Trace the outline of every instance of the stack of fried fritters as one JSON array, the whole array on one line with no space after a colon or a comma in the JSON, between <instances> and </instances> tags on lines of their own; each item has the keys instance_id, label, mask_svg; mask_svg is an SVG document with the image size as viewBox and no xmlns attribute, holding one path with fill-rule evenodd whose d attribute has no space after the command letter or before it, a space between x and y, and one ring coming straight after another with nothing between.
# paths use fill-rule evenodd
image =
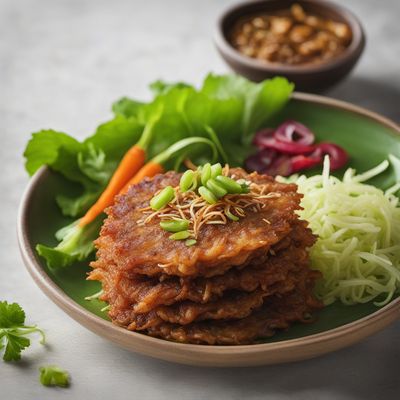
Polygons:
<instances>
[{"instance_id":1,"label":"stack of fried fritters","mask_svg":"<svg viewBox=\"0 0 400 400\"><path fill-rule=\"evenodd\" d=\"M143 212L156 192L168 185L177 186L181 175L172 171L144 181L131 187L127 193L116 198L115 205L107 210L108 216L95 243L97 248L97 260L90 265L94 268L88 279L101 281L104 293L101 298L110 304L109 315L113 322L130 330L140 331L153 336L186 343L234 345L252 343L259 339L273 335L276 329L285 329L294 321L310 322L312 312L321 306L311 293L319 274L309 268L308 248L314 243L315 239L305 222L299 220L295 212L299 207L301 196L296 190L296 185L279 183L269 177L255 173L247 174L242 169L230 169L229 175L265 186L265 193L279 193L276 197L263 199L263 208L246 210L246 215L236 222L232 221L222 225L203 225L194 246L187 247L184 241L171 241L169 233L161 229L156 218L145 224L137 222L143 220Z\"/></svg>"}]
</instances>

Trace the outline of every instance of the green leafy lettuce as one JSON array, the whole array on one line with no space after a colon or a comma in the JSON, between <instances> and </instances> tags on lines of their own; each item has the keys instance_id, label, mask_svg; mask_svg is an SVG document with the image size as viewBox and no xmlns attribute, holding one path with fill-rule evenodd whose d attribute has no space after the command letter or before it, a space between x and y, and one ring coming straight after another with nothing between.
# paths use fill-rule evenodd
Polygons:
<instances>
[{"instance_id":1,"label":"green leafy lettuce","mask_svg":"<svg viewBox=\"0 0 400 400\"><path fill-rule=\"evenodd\" d=\"M235 165L241 165L251 150L252 137L256 130L266 125L270 117L281 109L288 100L293 89L293 85L283 78L276 78L259 83L254 83L235 75L219 75L209 74L199 89L183 82L173 83L157 81L149 85L154 95L153 100L147 103L125 97L114 103L112 107L114 118L98 127L95 133L84 141L80 142L64 133L50 130L46 130L34 133L25 150L26 168L30 176L45 164L77 185L79 189L79 195L71 195L60 194L55 198L64 215L76 218L81 217L100 195L125 152L139 140L144 129L157 116L157 123L152 124L151 141L146 149L147 159L152 159L178 141L190 137L203 137L211 140L219 151L220 161ZM93 239L97 236L101 218L88 227L81 228L75 223L60 231L57 236L61 243L55 248L39 245L38 253L45 258L50 267L58 267L70 265L77 260L84 260L93 250ZM198 144L177 154L165 163L164 168L178 168L184 157L188 157L195 163L203 163L209 160L204 145Z\"/></svg>"}]
</instances>

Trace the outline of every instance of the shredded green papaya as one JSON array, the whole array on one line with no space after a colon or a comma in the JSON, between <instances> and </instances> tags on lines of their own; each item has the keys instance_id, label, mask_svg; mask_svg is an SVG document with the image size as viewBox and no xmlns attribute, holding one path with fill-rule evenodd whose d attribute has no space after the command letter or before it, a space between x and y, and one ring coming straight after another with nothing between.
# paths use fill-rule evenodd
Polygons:
<instances>
[{"instance_id":1,"label":"shredded green papaya","mask_svg":"<svg viewBox=\"0 0 400 400\"><path fill-rule=\"evenodd\" d=\"M311 229L319 238L310 252L312 268L320 270L323 275L316 288L316 294L328 305L338 300L347 305L374 301L374 305L386 305L400 288L400 212L399 199L394 194L399 190L400 185L396 184L385 192L377 187L364 183L388 168L389 162L385 161L374 168L359 175L351 168L345 172L342 180L330 175L329 158L325 157L322 175L315 175L309 178L303 175L280 180L295 182L304 196L301 204L304 209L299 211L300 217L308 222Z\"/></svg>"}]
</instances>

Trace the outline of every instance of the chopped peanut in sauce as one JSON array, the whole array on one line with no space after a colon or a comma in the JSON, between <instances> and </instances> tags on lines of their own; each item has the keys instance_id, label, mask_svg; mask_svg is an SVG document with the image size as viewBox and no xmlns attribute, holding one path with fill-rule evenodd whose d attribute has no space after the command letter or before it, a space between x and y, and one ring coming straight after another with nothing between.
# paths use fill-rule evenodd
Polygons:
<instances>
[{"instance_id":1,"label":"chopped peanut in sauce","mask_svg":"<svg viewBox=\"0 0 400 400\"><path fill-rule=\"evenodd\" d=\"M352 32L347 24L309 14L298 4L293 4L289 11L283 11L276 15L264 14L259 14L239 20L232 30L231 39L233 46L246 56L269 62L293 65L319 63L332 59L342 53L350 43L352 39Z\"/></svg>"}]
</instances>

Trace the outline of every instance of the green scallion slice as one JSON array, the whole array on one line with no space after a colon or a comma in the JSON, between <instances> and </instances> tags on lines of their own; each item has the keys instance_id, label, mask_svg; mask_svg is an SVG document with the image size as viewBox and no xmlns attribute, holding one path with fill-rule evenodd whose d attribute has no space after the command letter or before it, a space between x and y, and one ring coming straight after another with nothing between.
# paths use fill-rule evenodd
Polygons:
<instances>
[{"instance_id":1,"label":"green scallion slice","mask_svg":"<svg viewBox=\"0 0 400 400\"><path fill-rule=\"evenodd\" d=\"M167 186L159 193L150 200L150 207L154 210L156 211L161 209L167 205L168 203L174 199L175 195L174 189L170 186Z\"/></svg>"},{"instance_id":2,"label":"green scallion slice","mask_svg":"<svg viewBox=\"0 0 400 400\"><path fill-rule=\"evenodd\" d=\"M172 234L169 238L172 240L183 240L189 238L190 234L189 232L185 230L186 231L175 232L177 233Z\"/></svg>"},{"instance_id":3,"label":"green scallion slice","mask_svg":"<svg viewBox=\"0 0 400 400\"><path fill-rule=\"evenodd\" d=\"M220 175L215 178L229 193L234 194L241 194L243 190L241 186L241 185L231 178L224 176Z\"/></svg>"},{"instance_id":4,"label":"green scallion slice","mask_svg":"<svg viewBox=\"0 0 400 400\"><path fill-rule=\"evenodd\" d=\"M160 222L160 225L163 230L170 232L178 232L183 231L188 229L189 225L189 221L185 219L175 219L171 220L165 220Z\"/></svg>"},{"instance_id":5,"label":"green scallion slice","mask_svg":"<svg viewBox=\"0 0 400 400\"><path fill-rule=\"evenodd\" d=\"M208 163L204 165L201 170L201 181L202 185L206 185L207 181L211 178L211 165L212 164Z\"/></svg>"},{"instance_id":6,"label":"green scallion slice","mask_svg":"<svg viewBox=\"0 0 400 400\"><path fill-rule=\"evenodd\" d=\"M212 179L209 179L206 185L209 190L218 198L220 198L226 195L227 194L227 190L220 184L215 179L211 178Z\"/></svg>"},{"instance_id":7,"label":"green scallion slice","mask_svg":"<svg viewBox=\"0 0 400 400\"><path fill-rule=\"evenodd\" d=\"M216 163L211 166L211 178L214 178L222 174L222 167L220 163Z\"/></svg>"},{"instance_id":8,"label":"green scallion slice","mask_svg":"<svg viewBox=\"0 0 400 400\"><path fill-rule=\"evenodd\" d=\"M194 239L188 239L185 241L185 245L189 247L194 245L198 242Z\"/></svg>"},{"instance_id":9,"label":"green scallion slice","mask_svg":"<svg viewBox=\"0 0 400 400\"><path fill-rule=\"evenodd\" d=\"M180 189L182 193L183 193L191 189L193 186L195 179L196 179L194 171L190 170L187 170L182 176L180 180Z\"/></svg>"},{"instance_id":10,"label":"green scallion slice","mask_svg":"<svg viewBox=\"0 0 400 400\"><path fill-rule=\"evenodd\" d=\"M218 199L217 198L210 190L203 186L200 186L198 190L199 193L204 200L210 204L214 204L216 203Z\"/></svg>"}]
</instances>

